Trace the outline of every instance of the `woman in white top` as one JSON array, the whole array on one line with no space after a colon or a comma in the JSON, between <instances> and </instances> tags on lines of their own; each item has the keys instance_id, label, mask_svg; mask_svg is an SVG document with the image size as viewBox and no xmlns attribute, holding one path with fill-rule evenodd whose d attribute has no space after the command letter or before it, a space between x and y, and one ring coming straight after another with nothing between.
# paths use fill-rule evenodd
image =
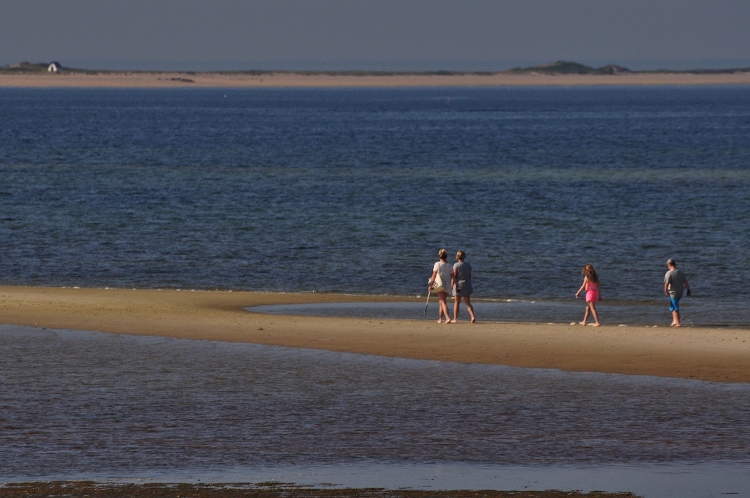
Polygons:
<instances>
[{"instance_id":1,"label":"woman in white top","mask_svg":"<svg viewBox=\"0 0 750 498\"><path fill-rule=\"evenodd\" d=\"M451 283L452 267L447 261L448 254L446 249L440 249L439 254L440 261L434 264L432 275L429 281L429 289L433 292L437 292L439 301L439 315L437 323L450 323L449 313L447 304L448 290ZM441 282L435 282L439 275ZM445 316L445 322L442 321L443 316Z\"/></svg>"}]
</instances>

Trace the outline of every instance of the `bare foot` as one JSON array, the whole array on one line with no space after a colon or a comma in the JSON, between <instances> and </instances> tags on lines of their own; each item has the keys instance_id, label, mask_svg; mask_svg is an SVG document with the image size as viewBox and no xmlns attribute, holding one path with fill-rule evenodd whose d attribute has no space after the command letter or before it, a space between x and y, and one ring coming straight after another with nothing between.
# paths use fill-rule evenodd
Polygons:
<instances>
[{"instance_id":1,"label":"bare foot","mask_svg":"<svg viewBox=\"0 0 750 498\"><path fill-rule=\"evenodd\" d=\"M582 321L577 323L580 325L584 325L585 327L586 323L586 322Z\"/></svg>"},{"instance_id":2,"label":"bare foot","mask_svg":"<svg viewBox=\"0 0 750 498\"><path fill-rule=\"evenodd\" d=\"M441 324L442 322L443 324L442 319L438 319L436 323Z\"/></svg>"},{"instance_id":3,"label":"bare foot","mask_svg":"<svg viewBox=\"0 0 750 498\"><path fill-rule=\"evenodd\" d=\"M597 327L600 327L601 325L600 323L596 323L591 326Z\"/></svg>"},{"instance_id":4,"label":"bare foot","mask_svg":"<svg viewBox=\"0 0 750 498\"><path fill-rule=\"evenodd\" d=\"M677 323L677 324L672 325L675 327L681 327L681 324Z\"/></svg>"},{"instance_id":5,"label":"bare foot","mask_svg":"<svg viewBox=\"0 0 750 498\"><path fill-rule=\"evenodd\" d=\"M476 318L474 317L471 318L471 323L476 323Z\"/></svg>"},{"instance_id":6,"label":"bare foot","mask_svg":"<svg viewBox=\"0 0 750 498\"><path fill-rule=\"evenodd\" d=\"M454 319L449 322L447 323L456 323L459 321L456 319Z\"/></svg>"}]
</instances>

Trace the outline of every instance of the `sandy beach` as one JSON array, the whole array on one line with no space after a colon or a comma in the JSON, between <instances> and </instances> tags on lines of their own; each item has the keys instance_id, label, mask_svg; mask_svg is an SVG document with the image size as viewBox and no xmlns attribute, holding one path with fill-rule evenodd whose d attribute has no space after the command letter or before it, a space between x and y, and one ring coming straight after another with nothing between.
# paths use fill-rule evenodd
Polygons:
<instances>
[{"instance_id":1,"label":"sandy beach","mask_svg":"<svg viewBox=\"0 0 750 498\"><path fill-rule=\"evenodd\" d=\"M0 287L0 323L40 327L232 342L243 342L407 358L556 369L696 379L723 382L750 382L750 329L684 327L680 328L603 326L598 328L555 324L512 323L494 322L471 324L438 325L432 320L386 320L272 315L249 312L245 308L262 305L335 302L408 301L392 297L210 291L91 289L24 287Z\"/></svg>"},{"instance_id":2,"label":"sandy beach","mask_svg":"<svg viewBox=\"0 0 750 498\"><path fill-rule=\"evenodd\" d=\"M249 88L360 87L482 87L523 86L670 85L721 85L750 84L750 72L720 73L641 73L637 72L608 75L523 73L492 73L402 74L312 73L270 72L266 73L160 72L125 72L71 73L0 74L0 87L16 87L39 88L51 87L112 88L187 88L196 87Z\"/></svg>"}]
</instances>

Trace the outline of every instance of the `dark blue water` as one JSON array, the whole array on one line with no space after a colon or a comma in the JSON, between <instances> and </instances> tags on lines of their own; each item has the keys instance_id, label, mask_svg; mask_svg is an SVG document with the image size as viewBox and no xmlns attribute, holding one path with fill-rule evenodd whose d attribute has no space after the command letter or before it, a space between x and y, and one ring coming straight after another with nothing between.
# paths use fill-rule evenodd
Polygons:
<instances>
[{"instance_id":1,"label":"dark blue water","mask_svg":"<svg viewBox=\"0 0 750 498\"><path fill-rule=\"evenodd\" d=\"M690 279L697 303L718 310L708 323L749 323L750 239L750 87L438 89L196 90L0 89L0 283L29 285L244 289L264 291L306 291L422 295L438 249L465 250L474 268L476 297L557 301L570 300L580 284L580 268L593 262L602 279L604 297L620 305L660 305L666 258L674 257Z\"/></svg>"}]
</instances>

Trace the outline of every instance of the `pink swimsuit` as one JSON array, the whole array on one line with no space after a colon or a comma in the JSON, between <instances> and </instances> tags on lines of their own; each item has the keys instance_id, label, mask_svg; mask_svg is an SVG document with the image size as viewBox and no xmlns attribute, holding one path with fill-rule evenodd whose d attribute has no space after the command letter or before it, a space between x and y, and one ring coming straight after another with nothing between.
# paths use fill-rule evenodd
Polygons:
<instances>
[{"instance_id":1,"label":"pink swimsuit","mask_svg":"<svg viewBox=\"0 0 750 498\"><path fill-rule=\"evenodd\" d=\"M593 282L586 282L585 286L586 294L586 302L593 302L597 301L598 297L598 285Z\"/></svg>"}]
</instances>

